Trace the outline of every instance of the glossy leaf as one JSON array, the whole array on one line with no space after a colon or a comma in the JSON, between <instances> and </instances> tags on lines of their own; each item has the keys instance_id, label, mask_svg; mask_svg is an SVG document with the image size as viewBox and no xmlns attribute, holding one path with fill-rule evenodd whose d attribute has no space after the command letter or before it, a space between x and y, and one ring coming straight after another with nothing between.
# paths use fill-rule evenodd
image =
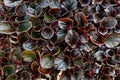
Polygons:
<instances>
[{"instance_id":1,"label":"glossy leaf","mask_svg":"<svg viewBox=\"0 0 120 80\"><path fill-rule=\"evenodd\" d=\"M27 62L31 62L36 58L36 54L32 51L28 50L24 50L22 54L22 57L25 59L23 60Z\"/></svg>"},{"instance_id":2,"label":"glossy leaf","mask_svg":"<svg viewBox=\"0 0 120 80\"><path fill-rule=\"evenodd\" d=\"M92 51L93 46L89 43L85 43L87 44L81 44L79 47L80 50L86 50L84 51L88 52Z\"/></svg>"},{"instance_id":3,"label":"glossy leaf","mask_svg":"<svg viewBox=\"0 0 120 80\"><path fill-rule=\"evenodd\" d=\"M5 76L11 75L11 74L15 73L15 69L13 65L7 65L3 67L3 71Z\"/></svg>"},{"instance_id":4,"label":"glossy leaf","mask_svg":"<svg viewBox=\"0 0 120 80\"><path fill-rule=\"evenodd\" d=\"M68 67L68 61L66 59L60 58L56 58L55 60L54 67L58 70L66 70Z\"/></svg>"},{"instance_id":5,"label":"glossy leaf","mask_svg":"<svg viewBox=\"0 0 120 80\"><path fill-rule=\"evenodd\" d=\"M71 56L75 59L81 56L81 53L79 49L77 48L75 49L73 49L71 53Z\"/></svg>"},{"instance_id":6,"label":"glossy leaf","mask_svg":"<svg viewBox=\"0 0 120 80\"><path fill-rule=\"evenodd\" d=\"M47 23L52 23L50 22L54 21L55 17L54 16L47 13L45 13L44 16L44 21Z\"/></svg>"},{"instance_id":7,"label":"glossy leaf","mask_svg":"<svg viewBox=\"0 0 120 80\"><path fill-rule=\"evenodd\" d=\"M5 34L11 34L15 32L15 31L11 23L9 22L1 22L0 25L0 33Z\"/></svg>"},{"instance_id":8,"label":"glossy leaf","mask_svg":"<svg viewBox=\"0 0 120 80\"><path fill-rule=\"evenodd\" d=\"M41 32L42 37L46 39L51 39L53 37L54 33L53 29L52 29L48 27L44 27Z\"/></svg>"},{"instance_id":9,"label":"glossy leaf","mask_svg":"<svg viewBox=\"0 0 120 80\"><path fill-rule=\"evenodd\" d=\"M60 2L59 4L59 0L50 0L50 2L49 6L52 8L59 8Z\"/></svg>"},{"instance_id":10,"label":"glossy leaf","mask_svg":"<svg viewBox=\"0 0 120 80\"><path fill-rule=\"evenodd\" d=\"M67 29L70 25L71 27L73 23L72 19L68 18L61 18L58 22L58 26L62 29Z\"/></svg>"},{"instance_id":11,"label":"glossy leaf","mask_svg":"<svg viewBox=\"0 0 120 80\"><path fill-rule=\"evenodd\" d=\"M105 52L103 51L97 51L94 55L94 56L96 59L96 60L100 61L104 61L106 59Z\"/></svg>"},{"instance_id":12,"label":"glossy leaf","mask_svg":"<svg viewBox=\"0 0 120 80\"><path fill-rule=\"evenodd\" d=\"M18 5L15 9L17 15L22 16L26 14L27 6L26 4L20 4L22 5Z\"/></svg>"},{"instance_id":13,"label":"glossy leaf","mask_svg":"<svg viewBox=\"0 0 120 80\"><path fill-rule=\"evenodd\" d=\"M80 32L79 35L81 43L87 43L89 38L88 39L88 34L85 32Z\"/></svg>"},{"instance_id":14,"label":"glossy leaf","mask_svg":"<svg viewBox=\"0 0 120 80\"><path fill-rule=\"evenodd\" d=\"M12 50L9 56L10 58L10 60L14 61L21 60L22 60L22 59L21 55L22 51L20 48L16 48Z\"/></svg>"},{"instance_id":15,"label":"glossy leaf","mask_svg":"<svg viewBox=\"0 0 120 80\"><path fill-rule=\"evenodd\" d=\"M75 48L76 47L76 43L80 40L79 39L78 33L77 33L73 30L69 30L66 35L65 37L65 41L71 48Z\"/></svg>"},{"instance_id":16,"label":"glossy leaf","mask_svg":"<svg viewBox=\"0 0 120 80\"><path fill-rule=\"evenodd\" d=\"M118 34L110 34L112 35L108 35L105 41L105 45L109 48L112 48L118 45L119 45L120 41L120 35Z\"/></svg>"},{"instance_id":17,"label":"glossy leaf","mask_svg":"<svg viewBox=\"0 0 120 80\"><path fill-rule=\"evenodd\" d=\"M18 32L25 32L31 29L32 28L32 24L31 21L22 21L24 22L20 22L20 25L18 29Z\"/></svg>"},{"instance_id":18,"label":"glossy leaf","mask_svg":"<svg viewBox=\"0 0 120 80\"><path fill-rule=\"evenodd\" d=\"M54 61L54 57L51 55L46 55L42 57L40 62L41 66L41 67L46 68L48 69L53 67Z\"/></svg>"},{"instance_id":19,"label":"glossy leaf","mask_svg":"<svg viewBox=\"0 0 120 80\"><path fill-rule=\"evenodd\" d=\"M65 8L69 10L73 10L77 9L77 0L62 0L61 2L61 6L60 4L61 8Z\"/></svg>"},{"instance_id":20,"label":"glossy leaf","mask_svg":"<svg viewBox=\"0 0 120 80\"><path fill-rule=\"evenodd\" d=\"M67 32L64 30L59 30L57 33L58 41L61 42L63 41Z\"/></svg>"},{"instance_id":21,"label":"glossy leaf","mask_svg":"<svg viewBox=\"0 0 120 80\"><path fill-rule=\"evenodd\" d=\"M81 27L86 25L87 23L88 25L88 21L84 13L82 12L78 12L80 13L76 13L74 17L77 22L78 22L78 26Z\"/></svg>"},{"instance_id":22,"label":"glossy leaf","mask_svg":"<svg viewBox=\"0 0 120 80\"><path fill-rule=\"evenodd\" d=\"M111 17L106 17L104 18L103 18L101 23L101 27L108 27L106 28L111 29L115 28L116 24L117 26L117 20L115 18Z\"/></svg>"},{"instance_id":23,"label":"glossy leaf","mask_svg":"<svg viewBox=\"0 0 120 80\"><path fill-rule=\"evenodd\" d=\"M33 17L39 17L42 13L43 9L39 6L35 4L30 4L27 9L26 12L27 14Z\"/></svg>"},{"instance_id":24,"label":"glossy leaf","mask_svg":"<svg viewBox=\"0 0 120 80\"><path fill-rule=\"evenodd\" d=\"M20 4L23 0L11 1L13 0L3 0L5 5L6 6L10 7L14 7Z\"/></svg>"},{"instance_id":25,"label":"glossy leaf","mask_svg":"<svg viewBox=\"0 0 120 80\"><path fill-rule=\"evenodd\" d=\"M11 75L10 75L5 79L8 80L17 80L18 76L19 75L13 74Z\"/></svg>"},{"instance_id":26,"label":"glossy leaf","mask_svg":"<svg viewBox=\"0 0 120 80\"><path fill-rule=\"evenodd\" d=\"M38 5L43 8L47 8L45 7L49 6L49 0L38 0Z\"/></svg>"}]
</instances>

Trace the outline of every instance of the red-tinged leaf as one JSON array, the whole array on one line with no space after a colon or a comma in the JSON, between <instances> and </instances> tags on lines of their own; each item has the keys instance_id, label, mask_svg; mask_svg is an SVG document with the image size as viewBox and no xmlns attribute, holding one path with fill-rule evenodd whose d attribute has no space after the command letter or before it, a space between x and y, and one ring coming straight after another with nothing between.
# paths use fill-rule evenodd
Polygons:
<instances>
[{"instance_id":1,"label":"red-tinged leaf","mask_svg":"<svg viewBox=\"0 0 120 80\"><path fill-rule=\"evenodd\" d=\"M82 12L78 12L80 13L76 13L74 17L77 22L78 22L78 26L81 27L86 26L84 25L88 24L88 21L84 13Z\"/></svg>"},{"instance_id":2,"label":"red-tinged leaf","mask_svg":"<svg viewBox=\"0 0 120 80\"><path fill-rule=\"evenodd\" d=\"M65 41L71 48L75 48L76 47L76 43L80 40L79 39L78 33L77 33L73 30L69 30L66 35L65 37Z\"/></svg>"}]
</instances>

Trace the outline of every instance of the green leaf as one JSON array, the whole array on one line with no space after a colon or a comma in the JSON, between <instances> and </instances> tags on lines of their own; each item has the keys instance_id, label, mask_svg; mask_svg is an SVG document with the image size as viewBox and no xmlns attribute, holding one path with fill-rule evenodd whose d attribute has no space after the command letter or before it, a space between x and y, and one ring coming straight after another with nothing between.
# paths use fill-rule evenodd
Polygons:
<instances>
[{"instance_id":1,"label":"green leaf","mask_svg":"<svg viewBox=\"0 0 120 80\"><path fill-rule=\"evenodd\" d=\"M15 73L15 69L13 65L7 65L3 67L3 71L5 76L11 75L11 74Z\"/></svg>"},{"instance_id":2,"label":"green leaf","mask_svg":"<svg viewBox=\"0 0 120 80\"><path fill-rule=\"evenodd\" d=\"M15 31L13 28L11 23L9 22L1 22L0 25L0 33L5 34L13 34Z\"/></svg>"},{"instance_id":3,"label":"green leaf","mask_svg":"<svg viewBox=\"0 0 120 80\"><path fill-rule=\"evenodd\" d=\"M11 75L10 75L5 79L8 80L17 80L18 76L19 75L13 74Z\"/></svg>"},{"instance_id":4,"label":"green leaf","mask_svg":"<svg viewBox=\"0 0 120 80\"><path fill-rule=\"evenodd\" d=\"M20 25L18 29L18 32L26 32L32 28L32 22L30 21L22 21L24 22L20 22Z\"/></svg>"},{"instance_id":5,"label":"green leaf","mask_svg":"<svg viewBox=\"0 0 120 80\"><path fill-rule=\"evenodd\" d=\"M14 48L10 54L10 56L9 56L11 60L15 61L19 60L23 60L22 59L21 55L22 51L20 48L15 48L15 50Z\"/></svg>"},{"instance_id":6,"label":"green leaf","mask_svg":"<svg viewBox=\"0 0 120 80\"><path fill-rule=\"evenodd\" d=\"M46 68L52 68L54 63L54 59L53 56L49 55L46 55L42 57L41 62L40 60L41 67Z\"/></svg>"},{"instance_id":7,"label":"green leaf","mask_svg":"<svg viewBox=\"0 0 120 80\"><path fill-rule=\"evenodd\" d=\"M24 50L22 54L22 58L23 57L25 61L30 62L31 62L36 58L36 54L32 51L28 50Z\"/></svg>"},{"instance_id":8,"label":"green leaf","mask_svg":"<svg viewBox=\"0 0 120 80\"><path fill-rule=\"evenodd\" d=\"M28 71L22 71L20 75L20 80L32 80L31 75Z\"/></svg>"},{"instance_id":9,"label":"green leaf","mask_svg":"<svg viewBox=\"0 0 120 80\"><path fill-rule=\"evenodd\" d=\"M46 13L44 15L44 19L46 23L51 23L55 18L55 17Z\"/></svg>"},{"instance_id":10,"label":"green leaf","mask_svg":"<svg viewBox=\"0 0 120 80\"><path fill-rule=\"evenodd\" d=\"M78 59L74 59L74 61L73 61L75 65L80 67L83 66L83 62L82 58L76 58Z\"/></svg>"}]
</instances>

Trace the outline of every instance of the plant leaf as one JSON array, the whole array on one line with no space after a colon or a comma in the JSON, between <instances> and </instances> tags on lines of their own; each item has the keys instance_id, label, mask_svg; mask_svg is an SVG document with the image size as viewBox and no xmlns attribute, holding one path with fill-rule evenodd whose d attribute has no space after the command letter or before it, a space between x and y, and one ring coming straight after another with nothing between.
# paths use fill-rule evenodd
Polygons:
<instances>
[{"instance_id":1,"label":"plant leaf","mask_svg":"<svg viewBox=\"0 0 120 80\"><path fill-rule=\"evenodd\" d=\"M69 10L73 10L77 9L77 0L62 0L61 5L60 4L61 8L65 8Z\"/></svg>"},{"instance_id":2,"label":"plant leaf","mask_svg":"<svg viewBox=\"0 0 120 80\"><path fill-rule=\"evenodd\" d=\"M78 33L77 33L73 30L69 30L66 35L65 37L65 41L71 48L75 48L76 46L76 44L79 39Z\"/></svg>"},{"instance_id":3,"label":"plant leaf","mask_svg":"<svg viewBox=\"0 0 120 80\"><path fill-rule=\"evenodd\" d=\"M28 71L22 71L20 75L20 80L32 80L31 75Z\"/></svg>"},{"instance_id":4,"label":"plant leaf","mask_svg":"<svg viewBox=\"0 0 120 80\"><path fill-rule=\"evenodd\" d=\"M1 22L0 25L0 33L5 34L12 34L16 31L12 28L12 24L9 22Z\"/></svg>"},{"instance_id":5,"label":"plant leaf","mask_svg":"<svg viewBox=\"0 0 120 80\"><path fill-rule=\"evenodd\" d=\"M52 68L54 63L54 59L53 56L49 55L46 55L42 57L41 62L40 60L41 67L46 68Z\"/></svg>"},{"instance_id":6,"label":"plant leaf","mask_svg":"<svg viewBox=\"0 0 120 80\"><path fill-rule=\"evenodd\" d=\"M59 8L60 2L59 4L59 0L50 0L50 5L48 5L52 8Z\"/></svg>"},{"instance_id":7,"label":"plant leaf","mask_svg":"<svg viewBox=\"0 0 120 80\"><path fill-rule=\"evenodd\" d=\"M101 24L100 22L101 27L108 27L106 28L111 29L115 28L116 24L117 26L117 20L115 18L111 17L104 17L102 20Z\"/></svg>"},{"instance_id":8,"label":"plant leaf","mask_svg":"<svg viewBox=\"0 0 120 80\"><path fill-rule=\"evenodd\" d=\"M3 71L5 76L11 75L11 74L15 73L15 69L14 66L10 65L7 65L3 67Z\"/></svg>"},{"instance_id":9,"label":"plant leaf","mask_svg":"<svg viewBox=\"0 0 120 80\"><path fill-rule=\"evenodd\" d=\"M49 0L36 0L39 2L37 2L40 7L43 8L47 8L45 7L49 6Z\"/></svg>"},{"instance_id":10,"label":"plant leaf","mask_svg":"<svg viewBox=\"0 0 120 80\"><path fill-rule=\"evenodd\" d=\"M64 59L60 58L56 58L55 60L54 67L58 70L66 70L68 67L68 62Z\"/></svg>"},{"instance_id":11,"label":"plant leaf","mask_svg":"<svg viewBox=\"0 0 120 80\"><path fill-rule=\"evenodd\" d=\"M8 80L17 80L18 76L19 75L13 74L11 75L10 75L5 79Z\"/></svg>"},{"instance_id":12,"label":"plant leaf","mask_svg":"<svg viewBox=\"0 0 120 80\"><path fill-rule=\"evenodd\" d=\"M20 25L18 29L18 32L26 32L32 28L32 22L30 21L22 21L24 22L20 22Z\"/></svg>"},{"instance_id":13,"label":"plant leaf","mask_svg":"<svg viewBox=\"0 0 120 80\"><path fill-rule=\"evenodd\" d=\"M109 48L112 48L120 44L120 35L118 34L112 34L108 36L105 41L105 45Z\"/></svg>"},{"instance_id":14,"label":"plant leaf","mask_svg":"<svg viewBox=\"0 0 120 80\"><path fill-rule=\"evenodd\" d=\"M46 39L50 39L54 36L54 32L52 28L46 27L44 27L41 32L42 37Z\"/></svg>"},{"instance_id":15,"label":"plant leaf","mask_svg":"<svg viewBox=\"0 0 120 80\"><path fill-rule=\"evenodd\" d=\"M3 1L5 5L6 6L10 7L14 7L20 4L23 0L16 0L18 1L14 0L16 1L10 0L3 0Z\"/></svg>"},{"instance_id":16,"label":"plant leaf","mask_svg":"<svg viewBox=\"0 0 120 80\"><path fill-rule=\"evenodd\" d=\"M32 51L28 50L24 50L22 54L22 56L24 59L24 61L31 62L36 58L36 54Z\"/></svg>"},{"instance_id":17,"label":"plant leaf","mask_svg":"<svg viewBox=\"0 0 120 80\"><path fill-rule=\"evenodd\" d=\"M59 30L57 33L58 41L61 42L63 41L67 32L64 30Z\"/></svg>"},{"instance_id":18,"label":"plant leaf","mask_svg":"<svg viewBox=\"0 0 120 80\"><path fill-rule=\"evenodd\" d=\"M76 14L75 15L74 17L75 19L78 23L78 26L81 27L86 25L87 23L88 25L88 21L84 13L82 12L80 12Z\"/></svg>"},{"instance_id":19,"label":"plant leaf","mask_svg":"<svg viewBox=\"0 0 120 80\"><path fill-rule=\"evenodd\" d=\"M45 13L44 16L44 21L47 23L52 23L50 22L54 21L55 17L47 13Z\"/></svg>"},{"instance_id":20,"label":"plant leaf","mask_svg":"<svg viewBox=\"0 0 120 80\"><path fill-rule=\"evenodd\" d=\"M96 59L96 60L100 61L104 61L106 57L105 56L105 52L103 51L97 51L94 55L94 56Z\"/></svg>"}]
</instances>

